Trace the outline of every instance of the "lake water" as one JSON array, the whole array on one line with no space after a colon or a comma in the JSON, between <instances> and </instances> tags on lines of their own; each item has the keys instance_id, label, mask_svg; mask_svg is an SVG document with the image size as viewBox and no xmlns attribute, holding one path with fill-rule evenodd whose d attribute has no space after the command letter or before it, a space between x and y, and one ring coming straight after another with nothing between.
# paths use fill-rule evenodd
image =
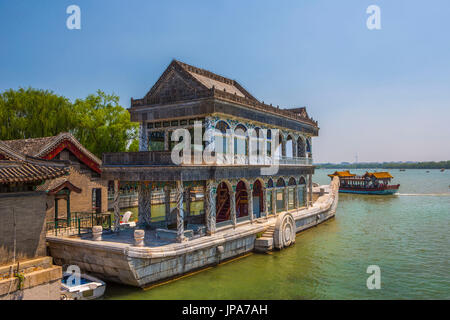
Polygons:
<instances>
[{"instance_id":1,"label":"lake water","mask_svg":"<svg viewBox=\"0 0 450 320\"><path fill-rule=\"evenodd\" d=\"M373 196L341 194L335 219L299 234L293 247L267 255L256 254L212 268L149 290L140 289L108 283L105 299L450 299L450 171L427 170L390 170L395 182L401 183L399 195L389 196ZM379 265L381 272L381 290L367 290L366 281L369 276L366 272L369 265ZM314 181L323 184L329 183L328 173L332 171L319 169L314 176ZM351 170L356 173L363 173L363 170Z\"/></svg>"}]
</instances>

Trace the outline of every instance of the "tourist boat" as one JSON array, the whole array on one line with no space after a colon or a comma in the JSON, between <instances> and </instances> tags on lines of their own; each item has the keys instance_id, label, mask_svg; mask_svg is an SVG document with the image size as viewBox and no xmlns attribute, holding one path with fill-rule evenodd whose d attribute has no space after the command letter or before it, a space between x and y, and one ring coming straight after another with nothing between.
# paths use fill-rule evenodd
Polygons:
<instances>
[{"instance_id":1,"label":"tourist boat","mask_svg":"<svg viewBox=\"0 0 450 320\"><path fill-rule=\"evenodd\" d=\"M72 273L65 272L63 275L61 289L61 300L90 300L95 299L101 297L105 293L106 283L92 276L84 274L80 274L80 281L78 286L73 279L69 279Z\"/></svg>"},{"instance_id":2,"label":"tourist boat","mask_svg":"<svg viewBox=\"0 0 450 320\"><path fill-rule=\"evenodd\" d=\"M440 172L444 172L445 170L443 167L441 170L440 168Z\"/></svg>"},{"instance_id":3,"label":"tourist boat","mask_svg":"<svg viewBox=\"0 0 450 320\"><path fill-rule=\"evenodd\" d=\"M405 171L405 169L401 169L398 171Z\"/></svg>"},{"instance_id":4,"label":"tourist boat","mask_svg":"<svg viewBox=\"0 0 450 320\"><path fill-rule=\"evenodd\" d=\"M340 180L340 185L339 192L344 193L366 194L381 195L391 195L397 192L400 186L399 184L395 185L388 184L393 177L389 172L366 172L363 176L358 176L347 171L336 171L335 173L328 175L332 180L336 175Z\"/></svg>"}]
</instances>

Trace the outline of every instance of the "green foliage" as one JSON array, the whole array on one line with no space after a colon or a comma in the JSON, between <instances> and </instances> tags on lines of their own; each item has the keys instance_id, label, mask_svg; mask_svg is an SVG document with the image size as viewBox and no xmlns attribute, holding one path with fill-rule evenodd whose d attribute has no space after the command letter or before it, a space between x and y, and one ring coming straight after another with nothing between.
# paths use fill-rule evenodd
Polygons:
<instances>
[{"instance_id":1,"label":"green foliage","mask_svg":"<svg viewBox=\"0 0 450 320\"><path fill-rule=\"evenodd\" d=\"M138 125L131 122L129 112L119 105L119 96L112 94L110 95L98 90L96 94L90 94L84 99L77 99L73 104L67 98L57 95L51 91L31 88L25 89L21 88L17 90L9 89L0 94L0 140L20 139L53 136L63 132L70 132L89 150L99 157L105 152L112 152L127 151L128 147L135 149L138 145L137 140Z\"/></svg>"},{"instance_id":2,"label":"green foliage","mask_svg":"<svg viewBox=\"0 0 450 320\"><path fill-rule=\"evenodd\" d=\"M136 152L139 151L139 141L137 138L133 140L132 141L128 149L128 151L132 152Z\"/></svg>"},{"instance_id":3,"label":"green foliage","mask_svg":"<svg viewBox=\"0 0 450 320\"><path fill-rule=\"evenodd\" d=\"M439 169L443 168L446 169L450 169L450 161L441 161L439 162L416 162L412 163L408 162L394 162L372 163L364 163L342 164L333 164L329 163L325 164L318 164L317 166L318 168L333 169L376 169L380 168L387 169Z\"/></svg>"},{"instance_id":4,"label":"green foliage","mask_svg":"<svg viewBox=\"0 0 450 320\"><path fill-rule=\"evenodd\" d=\"M14 278L15 276L18 280L18 285L17 290L21 290L23 288L24 280L25 282L25 277L23 273L17 272L15 273L14 274Z\"/></svg>"},{"instance_id":5,"label":"green foliage","mask_svg":"<svg viewBox=\"0 0 450 320\"><path fill-rule=\"evenodd\" d=\"M70 131L75 128L75 120L72 114L72 106L70 102L67 98L55 94L51 91L30 88L26 89L21 88L17 91L10 89L0 94L0 140L32 138L50 136L55 135L64 131Z\"/></svg>"},{"instance_id":6,"label":"green foliage","mask_svg":"<svg viewBox=\"0 0 450 320\"><path fill-rule=\"evenodd\" d=\"M89 150L99 156L105 152L114 152L127 151L128 144L136 138L138 130L138 125L130 121L130 116L128 111L119 105L119 97L114 94L110 95L98 90L96 95L91 94L84 99L77 99L73 105L74 110L77 120L77 125L73 132L76 138Z\"/></svg>"}]
</instances>

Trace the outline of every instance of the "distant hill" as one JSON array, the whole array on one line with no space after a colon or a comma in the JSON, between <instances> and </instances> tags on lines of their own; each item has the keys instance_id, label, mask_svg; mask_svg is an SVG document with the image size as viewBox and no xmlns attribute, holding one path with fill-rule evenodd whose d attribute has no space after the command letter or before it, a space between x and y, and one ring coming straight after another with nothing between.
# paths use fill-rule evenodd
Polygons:
<instances>
[{"instance_id":1,"label":"distant hill","mask_svg":"<svg viewBox=\"0 0 450 320\"><path fill-rule=\"evenodd\" d=\"M409 161L405 162L384 162L362 163L350 163L344 162L339 164L329 163L323 163L315 164L318 168L341 169L375 169L379 168L390 169L439 169L443 168L446 169L450 169L450 159L449 161L431 162L413 162Z\"/></svg>"}]
</instances>

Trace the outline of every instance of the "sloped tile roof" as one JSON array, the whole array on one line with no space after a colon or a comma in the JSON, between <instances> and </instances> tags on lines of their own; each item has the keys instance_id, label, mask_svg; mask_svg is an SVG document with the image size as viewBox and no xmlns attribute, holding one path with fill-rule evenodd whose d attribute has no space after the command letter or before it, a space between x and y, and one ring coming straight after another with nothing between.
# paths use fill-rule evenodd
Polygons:
<instances>
[{"instance_id":1,"label":"sloped tile roof","mask_svg":"<svg viewBox=\"0 0 450 320\"><path fill-rule=\"evenodd\" d=\"M17 182L22 183L33 182L57 178L68 174L69 170L68 162L62 161L54 161L44 160L27 156L19 153L0 141L0 154L5 158L0 161L0 183L4 184L15 183Z\"/></svg>"},{"instance_id":2,"label":"sloped tile roof","mask_svg":"<svg viewBox=\"0 0 450 320\"><path fill-rule=\"evenodd\" d=\"M93 161L99 165L101 165L101 160L84 147L71 133L63 132L55 136L36 138L13 140L4 140L3 142L12 149L25 155L36 157L42 157L49 153L61 143L65 140L67 140L71 142L77 147Z\"/></svg>"}]
</instances>

